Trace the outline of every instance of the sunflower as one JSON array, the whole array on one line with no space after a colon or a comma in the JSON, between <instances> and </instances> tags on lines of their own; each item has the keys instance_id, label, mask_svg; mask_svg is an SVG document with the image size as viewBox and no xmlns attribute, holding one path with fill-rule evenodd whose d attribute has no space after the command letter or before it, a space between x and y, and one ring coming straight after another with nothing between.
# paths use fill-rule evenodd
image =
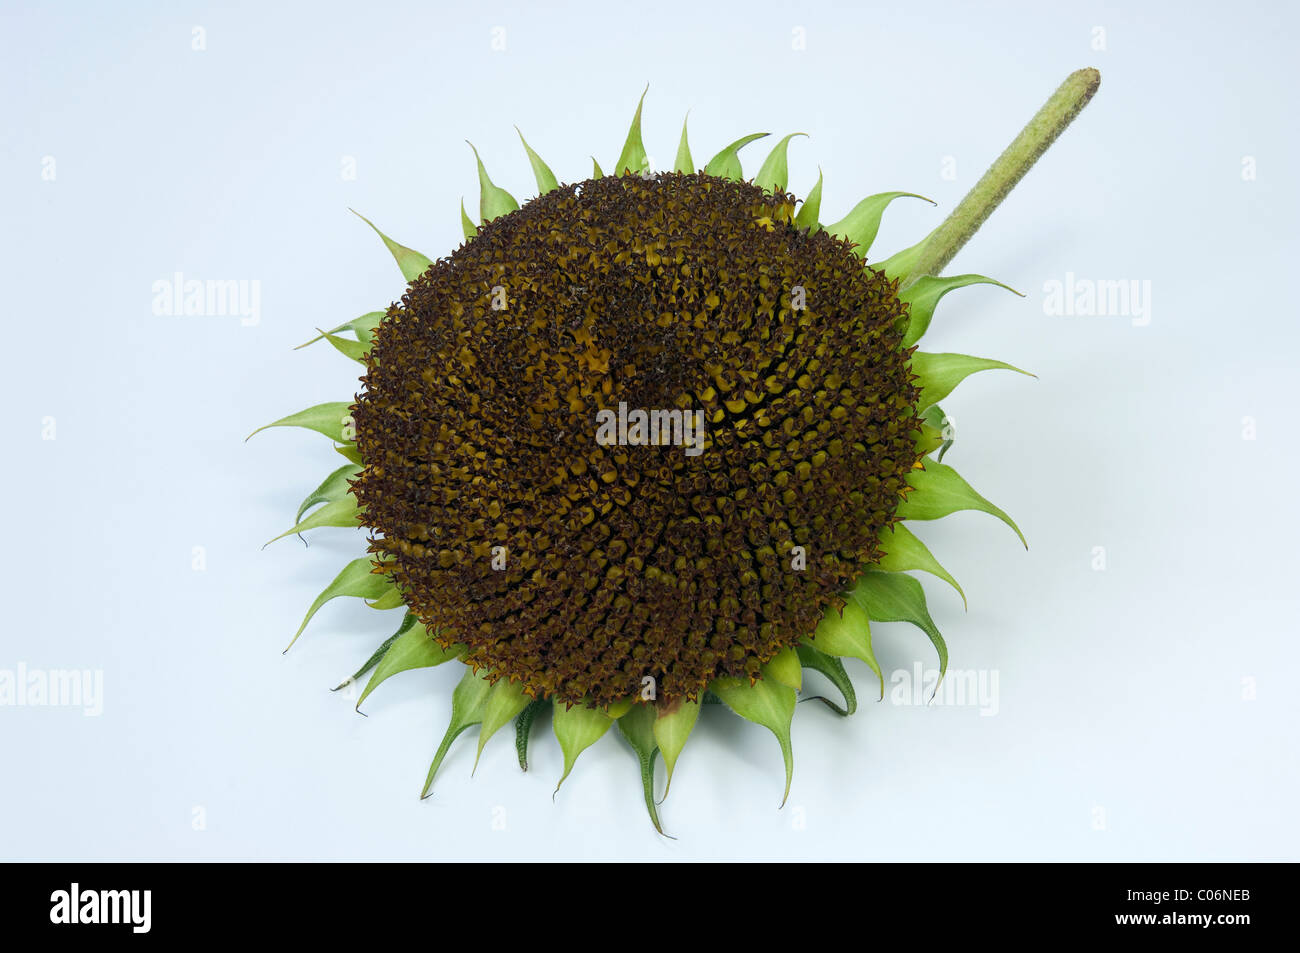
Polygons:
<instances>
[{"instance_id":1,"label":"sunflower","mask_svg":"<svg viewBox=\"0 0 1300 953\"><path fill-rule=\"evenodd\" d=\"M536 715L549 708L567 779L579 754L615 727L638 758L645 805L656 828L655 759L663 756L667 786L703 704L719 704L772 732L783 754L787 796L792 774L791 725L806 668L820 673L843 697L821 700L843 716L856 710L856 693L842 659L865 661L883 697L884 675L872 649L871 622L909 621L930 638L944 674L949 655L914 572L929 573L965 594L908 524L977 509L1019 528L942 460L953 439L940 403L967 375L987 369L1019 370L998 360L916 350L942 298L959 287L1000 283L979 275L941 276L944 266L1096 91L1099 75L1083 69L1068 78L944 223L915 246L868 263L883 213L907 191L869 195L833 224L821 223L821 177L801 201L787 191L787 151L793 134L778 141L751 181L743 175L739 152L760 135L743 136L697 168L683 127L673 172L651 171L641 133L642 95L613 173L563 185L521 136L540 194L523 205L493 182L477 153L481 224L461 210L465 243L437 262L378 233L408 282L400 301L318 335L365 369L362 391L351 400L319 405L266 425L306 427L331 438L346 461L305 498L286 536L324 527L367 527L369 552L348 563L312 603L290 646L326 601L343 596L364 598L376 609L404 609L402 623L345 685L369 675L357 707L385 680L405 670L456 662L464 667L422 796L460 733L478 726L478 751L512 720L522 768Z\"/></svg>"}]
</instances>

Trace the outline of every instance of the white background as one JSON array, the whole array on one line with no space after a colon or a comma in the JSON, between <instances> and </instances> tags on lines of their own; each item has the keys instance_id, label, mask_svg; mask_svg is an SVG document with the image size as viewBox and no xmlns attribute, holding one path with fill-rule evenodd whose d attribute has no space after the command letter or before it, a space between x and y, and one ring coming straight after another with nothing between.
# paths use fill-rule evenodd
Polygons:
<instances>
[{"instance_id":1,"label":"white background","mask_svg":"<svg viewBox=\"0 0 1300 953\"><path fill-rule=\"evenodd\" d=\"M1300 324L1287 294L1296 259L1295 7L1278 4L1149 3L485 5L314 3L4 4L0 29L1 287L6 315L3 594L0 666L103 671L103 714L54 707L0 706L0 856L7 858L274 858L1297 859L1297 715L1295 358ZM1040 375L982 374L946 402L961 434L948 460L1020 522L1031 549L990 517L969 513L919 530L969 594L970 612L941 583L925 581L955 669L997 671L999 712L872 702L865 666L854 666L863 708L846 722L816 703L801 705L794 723L795 781L782 811L780 755L770 733L715 709L704 714L661 812L674 841L656 835L645 818L633 755L613 733L588 752L553 802L561 761L545 720L536 726L532 770L519 772L508 729L492 740L472 780L473 734L462 737L428 801L416 797L446 718L458 666L401 674L367 702L368 719L328 691L394 628L397 615L332 602L287 657L279 654L312 598L361 547L361 534L334 529L260 549L337 459L324 437L285 429L242 439L268 419L355 392L356 367L324 345L293 352L314 330L387 305L402 287L388 254L348 207L435 258L459 243L458 202L477 205L471 139L499 183L523 199L533 187L514 123L565 181L589 175L591 153L610 168L644 84L646 146L667 168L688 108L696 162L749 131L809 132L791 144L791 189L803 195L824 168L823 220L834 221L866 193L920 191L940 203L896 202L875 246L886 255L934 227L1068 71L1087 64L1104 74L1098 97L948 270L988 273L1027 293L1023 300L987 286L956 291L940 308L926 347L999 357ZM179 271L188 278L260 281L261 317L154 315L152 284ZM1044 285L1066 277L1151 282L1150 318L1046 315ZM891 671L935 660L919 631L878 624L876 646ZM751 175L767 150L762 142L743 153ZM205 547L206 571L192 570L193 547Z\"/></svg>"}]
</instances>

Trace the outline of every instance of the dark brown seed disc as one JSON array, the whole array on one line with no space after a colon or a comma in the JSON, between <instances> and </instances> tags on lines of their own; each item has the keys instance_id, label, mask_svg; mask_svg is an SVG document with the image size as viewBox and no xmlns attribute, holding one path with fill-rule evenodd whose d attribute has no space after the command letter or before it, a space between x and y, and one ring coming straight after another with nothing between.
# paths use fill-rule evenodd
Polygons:
<instances>
[{"instance_id":1,"label":"dark brown seed disc","mask_svg":"<svg viewBox=\"0 0 1300 953\"><path fill-rule=\"evenodd\" d=\"M792 196L700 174L608 177L561 187L500 218L416 280L378 328L354 414L358 448L366 465L354 488L374 540L411 608L441 641L467 644L466 662L521 683L531 695L605 703L639 695L649 676L661 701L696 697L716 676L755 677L764 661L809 635L865 565L878 559L877 533L892 520L915 459L917 393L901 345L902 305L895 284L854 257L848 242L794 227ZM626 444L601 443L599 411L617 412L623 403ZM660 445L637 445L637 411L659 412ZM694 454L679 427L703 412L704 450Z\"/></svg>"}]
</instances>

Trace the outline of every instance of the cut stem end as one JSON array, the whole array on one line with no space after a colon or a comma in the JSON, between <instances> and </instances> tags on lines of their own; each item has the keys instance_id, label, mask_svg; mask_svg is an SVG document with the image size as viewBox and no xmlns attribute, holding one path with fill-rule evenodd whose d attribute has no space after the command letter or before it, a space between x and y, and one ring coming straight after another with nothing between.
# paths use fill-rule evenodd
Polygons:
<instances>
[{"instance_id":1,"label":"cut stem end","mask_svg":"<svg viewBox=\"0 0 1300 953\"><path fill-rule=\"evenodd\" d=\"M1100 85L1100 73L1091 67L1070 74L941 225L928 237L904 287L927 275L938 275L1091 99Z\"/></svg>"}]
</instances>

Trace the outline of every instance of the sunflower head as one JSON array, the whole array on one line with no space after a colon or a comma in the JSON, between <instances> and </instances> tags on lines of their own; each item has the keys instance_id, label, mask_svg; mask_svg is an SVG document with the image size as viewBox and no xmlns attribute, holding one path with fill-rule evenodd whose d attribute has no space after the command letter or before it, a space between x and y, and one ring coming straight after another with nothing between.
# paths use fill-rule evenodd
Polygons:
<instances>
[{"instance_id":1,"label":"sunflower head","mask_svg":"<svg viewBox=\"0 0 1300 953\"><path fill-rule=\"evenodd\" d=\"M906 312L892 280L860 263L846 240L794 225L792 196L704 174L607 177L557 188L489 224L475 238L419 276L378 327L355 410L356 445L366 466L354 488L376 537L373 546L414 612L443 644L465 644L464 662L519 683L529 696L605 704L638 696L649 677L662 704L695 699L718 677L757 678L765 662L804 639L879 551L878 534L891 523L917 453L917 392L901 342ZM607 424L625 420L622 444Z\"/></svg>"},{"instance_id":2,"label":"sunflower head","mask_svg":"<svg viewBox=\"0 0 1300 953\"><path fill-rule=\"evenodd\" d=\"M885 208L907 192L870 195L833 224L820 223L821 178L803 201L786 192L786 136L748 182L738 152L757 135L735 141L697 171L683 129L675 172L651 173L641 139L639 106L613 175L563 185L525 141L540 195L522 206L479 167L481 227L461 211L466 243L435 262L379 233L409 283L399 302L319 335L366 369L355 400L318 405L267 426L304 426L331 437L346 460L305 499L289 534L331 525L369 528L370 554L351 561L313 603L296 636L324 603L338 596L361 596L377 609L404 608L403 622L352 678L374 671L358 702L397 672L460 660L465 665L448 728L427 775L425 794L455 738L477 724L480 746L513 719L522 767L534 718L548 708L568 775L579 753L616 725L639 760L644 800L657 828L654 759L662 754L669 778L703 704L719 703L774 733L782 748L788 794L792 765L790 726L806 669L828 678L844 697L839 714L853 713L857 697L843 659L860 659L885 686L871 643L871 622L911 622L929 637L945 670L948 653L913 571L927 572L962 590L908 525L974 508L1015 524L942 461L955 436L938 402L974 371L1014 367L995 360L916 350L941 298L959 287L998 283L978 275L938 276L938 271L1096 90L1095 70L1073 74L955 212L929 238L878 263L868 257Z\"/></svg>"}]
</instances>

